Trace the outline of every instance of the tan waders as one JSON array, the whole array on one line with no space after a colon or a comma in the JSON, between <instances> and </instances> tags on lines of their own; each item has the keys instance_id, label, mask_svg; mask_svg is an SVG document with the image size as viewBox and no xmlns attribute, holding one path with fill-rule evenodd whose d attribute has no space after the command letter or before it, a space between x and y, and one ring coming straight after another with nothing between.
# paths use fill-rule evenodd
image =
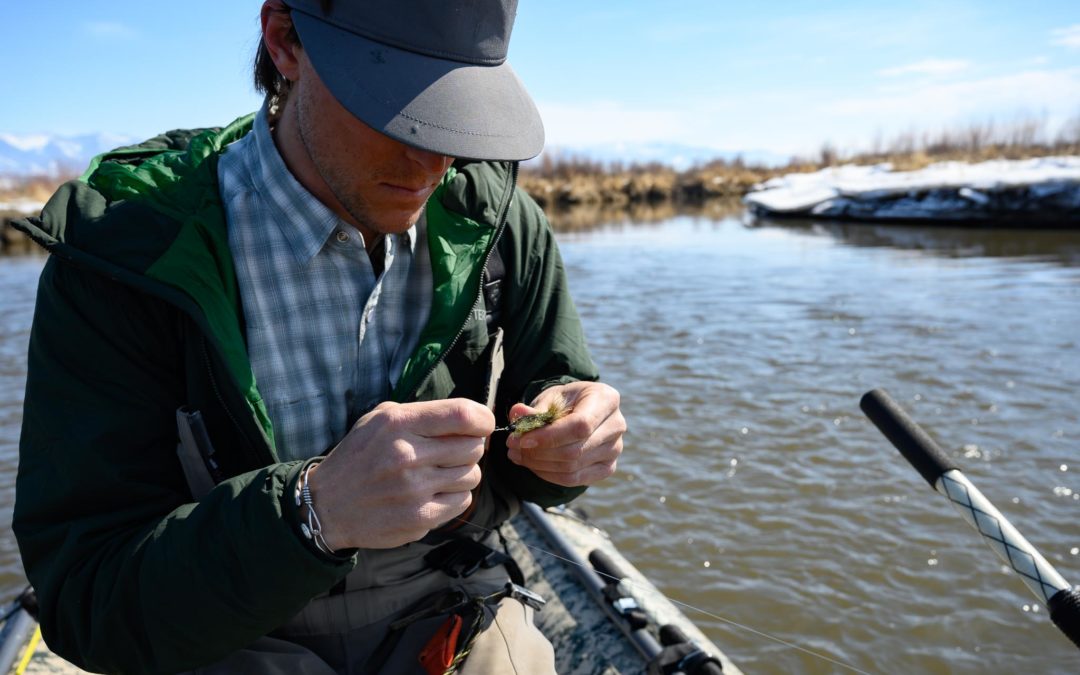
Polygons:
<instances>
[{"instance_id":1,"label":"tan waders","mask_svg":"<svg viewBox=\"0 0 1080 675\"><path fill-rule=\"evenodd\" d=\"M507 593L510 574L502 564L487 567L466 561L468 577L430 567L423 557L438 547L417 542L400 548L383 551L360 550L361 563L340 585L313 600L285 625L217 663L192 672L207 675L242 673L265 675L335 675L343 673L370 675L424 675L429 672L420 662L421 653L432 672L443 672L438 665L447 654L452 661L465 648L466 653L453 671L465 675L554 675L553 647L533 623L534 608ZM459 617L460 641L449 647L437 634L446 635L456 612ZM469 633L472 626L480 627L474 639Z\"/></svg>"}]
</instances>

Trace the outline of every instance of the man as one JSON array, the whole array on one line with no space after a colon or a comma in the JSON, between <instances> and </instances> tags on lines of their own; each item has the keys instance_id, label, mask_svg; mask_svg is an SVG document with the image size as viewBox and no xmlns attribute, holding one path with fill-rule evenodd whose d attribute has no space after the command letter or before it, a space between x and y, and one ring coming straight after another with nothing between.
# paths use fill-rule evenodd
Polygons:
<instances>
[{"instance_id":1,"label":"man","mask_svg":"<svg viewBox=\"0 0 1080 675\"><path fill-rule=\"evenodd\" d=\"M517 161L539 153L544 135L535 108L504 59L516 3L510 0L471 3L273 0L264 3L257 78L268 94L265 108L222 129L171 133L98 159L84 177L61 188L38 218L20 224L53 253L43 272L31 342L14 526L28 576L38 592L43 633L52 649L85 668L113 672L436 672L449 664L468 672L552 672L550 649L530 624L531 610L508 593L513 566L499 555L497 528L525 499L548 505L568 500L614 471L625 428L616 391L596 381L551 232L535 204L514 187ZM573 409L565 418L520 437L493 434L497 427L562 396Z\"/></svg>"}]
</instances>

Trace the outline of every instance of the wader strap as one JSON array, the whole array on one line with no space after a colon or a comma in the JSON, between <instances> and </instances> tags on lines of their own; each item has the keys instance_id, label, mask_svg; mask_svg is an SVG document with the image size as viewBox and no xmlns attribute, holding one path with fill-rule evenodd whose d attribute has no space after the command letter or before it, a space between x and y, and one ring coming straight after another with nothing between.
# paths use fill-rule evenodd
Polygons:
<instances>
[{"instance_id":1,"label":"wader strap","mask_svg":"<svg viewBox=\"0 0 1080 675\"><path fill-rule=\"evenodd\" d=\"M497 244L491 250L483 271L483 291L486 308L486 324L491 344L487 387L485 397L485 405L494 412L499 382L505 366L503 351L503 330L500 324L502 303L501 302L502 281L506 273L506 268Z\"/></svg>"},{"instance_id":2,"label":"wader strap","mask_svg":"<svg viewBox=\"0 0 1080 675\"><path fill-rule=\"evenodd\" d=\"M214 456L214 451L201 414L198 410L192 410L186 407L179 408L176 412L178 435L178 443L177 452L185 477L193 498L197 501L206 495L223 478Z\"/></svg>"},{"instance_id":3,"label":"wader strap","mask_svg":"<svg viewBox=\"0 0 1080 675\"><path fill-rule=\"evenodd\" d=\"M501 565L505 567L513 584L524 586L524 575L515 560L505 553L489 547L470 538L461 537L452 539L438 546L424 556L424 561L431 569L437 569L454 578L467 578L481 569L488 569Z\"/></svg>"},{"instance_id":4,"label":"wader strap","mask_svg":"<svg viewBox=\"0 0 1080 675\"><path fill-rule=\"evenodd\" d=\"M499 325L501 313L501 292L502 281L506 273L506 268L497 243L491 250L483 272L483 291L487 309L486 319L489 334L493 333L495 327Z\"/></svg>"},{"instance_id":5,"label":"wader strap","mask_svg":"<svg viewBox=\"0 0 1080 675\"><path fill-rule=\"evenodd\" d=\"M494 412L499 383L505 367L503 344L504 331L499 326L490 340L490 359L485 401L486 406Z\"/></svg>"}]
</instances>

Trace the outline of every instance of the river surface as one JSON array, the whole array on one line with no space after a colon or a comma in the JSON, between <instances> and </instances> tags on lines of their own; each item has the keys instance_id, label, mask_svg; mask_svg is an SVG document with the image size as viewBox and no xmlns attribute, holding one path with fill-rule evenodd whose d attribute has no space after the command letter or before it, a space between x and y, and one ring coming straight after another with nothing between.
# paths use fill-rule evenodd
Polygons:
<instances>
[{"instance_id":1,"label":"river surface","mask_svg":"<svg viewBox=\"0 0 1080 675\"><path fill-rule=\"evenodd\" d=\"M861 671L871 673L1072 673L1080 671L1080 657L1015 575L1004 567L945 499L934 492L861 414L857 402L871 388L886 388L1068 580L1080 578L1080 234L766 222L748 225L739 217L675 216L656 223L619 222L559 235L571 285L602 377L621 391L630 428L618 475L580 498L579 504L610 533L624 554L674 600L747 673L833 673ZM24 584L10 527L26 346L40 257L0 258L0 506L4 528L0 544L0 590L7 598Z\"/></svg>"}]
</instances>

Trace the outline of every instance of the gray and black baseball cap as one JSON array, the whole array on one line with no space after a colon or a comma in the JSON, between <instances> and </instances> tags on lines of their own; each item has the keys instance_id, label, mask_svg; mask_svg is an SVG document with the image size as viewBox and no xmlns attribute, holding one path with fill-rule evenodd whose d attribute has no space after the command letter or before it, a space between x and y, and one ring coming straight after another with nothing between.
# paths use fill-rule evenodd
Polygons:
<instances>
[{"instance_id":1,"label":"gray and black baseball cap","mask_svg":"<svg viewBox=\"0 0 1080 675\"><path fill-rule=\"evenodd\" d=\"M494 160L524 160L540 154L545 134L538 110L506 58L518 0L334 0L325 13L321 0L285 0L302 44L319 77L343 107L372 128L409 145L456 158Z\"/></svg>"}]
</instances>

